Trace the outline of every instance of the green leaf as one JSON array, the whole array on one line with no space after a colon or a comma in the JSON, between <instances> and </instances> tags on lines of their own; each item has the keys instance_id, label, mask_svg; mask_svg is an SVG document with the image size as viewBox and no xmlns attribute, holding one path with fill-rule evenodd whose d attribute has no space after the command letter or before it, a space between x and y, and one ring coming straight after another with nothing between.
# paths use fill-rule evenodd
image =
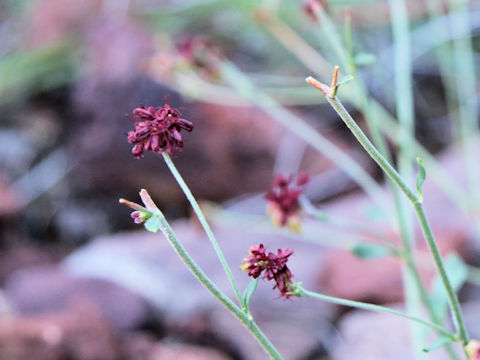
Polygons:
<instances>
[{"instance_id":1,"label":"green leaf","mask_svg":"<svg viewBox=\"0 0 480 360\"><path fill-rule=\"evenodd\" d=\"M249 310L249 306L251 299L253 295L256 290L258 283L258 278L256 279L252 279L249 284L246 288L244 292L242 300L243 300L243 304L246 310Z\"/></svg>"},{"instance_id":2,"label":"green leaf","mask_svg":"<svg viewBox=\"0 0 480 360\"><path fill-rule=\"evenodd\" d=\"M350 250L358 258L367 260L376 259L391 254L390 250L380 245L364 243L360 243L354 245Z\"/></svg>"},{"instance_id":3,"label":"green leaf","mask_svg":"<svg viewBox=\"0 0 480 360\"><path fill-rule=\"evenodd\" d=\"M456 254L449 254L444 260L444 266L451 284L455 292L459 290L466 280L468 275L468 270L466 265L460 257ZM448 297L442 281L439 275L434 278L430 296L431 304L436 315L440 318L444 317L448 308Z\"/></svg>"},{"instance_id":4,"label":"green leaf","mask_svg":"<svg viewBox=\"0 0 480 360\"><path fill-rule=\"evenodd\" d=\"M446 337L439 337L431 346L421 349L425 352L429 352L435 350L444 346L448 344L452 341L450 338Z\"/></svg>"},{"instance_id":5,"label":"green leaf","mask_svg":"<svg viewBox=\"0 0 480 360\"><path fill-rule=\"evenodd\" d=\"M144 225L145 229L151 232L158 232L161 228L161 222L157 215L153 214L149 219L145 221Z\"/></svg>"},{"instance_id":6,"label":"green leaf","mask_svg":"<svg viewBox=\"0 0 480 360\"><path fill-rule=\"evenodd\" d=\"M423 194L421 190L421 188L425 180L426 176L426 172L423 164L423 160L421 158L417 157L416 159L419 166L419 170L417 174L416 183L417 192L418 200L419 202L423 202Z\"/></svg>"}]
</instances>

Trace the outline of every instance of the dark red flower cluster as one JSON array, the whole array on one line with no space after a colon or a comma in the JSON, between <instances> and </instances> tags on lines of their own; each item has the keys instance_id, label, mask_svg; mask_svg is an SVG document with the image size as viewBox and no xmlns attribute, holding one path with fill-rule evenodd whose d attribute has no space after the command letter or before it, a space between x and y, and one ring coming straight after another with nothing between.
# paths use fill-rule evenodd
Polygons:
<instances>
[{"instance_id":1,"label":"dark red flower cluster","mask_svg":"<svg viewBox=\"0 0 480 360\"><path fill-rule=\"evenodd\" d=\"M295 183L292 175L287 176L277 175L273 182L271 190L265 195L268 205L267 210L274 224L278 226L287 226L293 230L299 230L300 224L300 219L299 214L300 210L299 197L301 195L303 187L308 183L309 179L308 175L304 174L300 174L297 178Z\"/></svg>"},{"instance_id":2,"label":"dark red flower cluster","mask_svg":"<svg viewBox=\"0 0 480 360\"><path fill-rule=\"evenodd\" d=\"M183 147L183 139L180 133L182 129L191 132L194 126L191 122L181 118L178 109L170 107L167 99L164 106L156 107L149 106L147 107L142 106L134 109L133 116L139 120L138 122L131 119L136 128L128 133L128 141L134 145L132 152L135 158L143 158L143 150L159 153L166 151L171 155L175 151L181 151Z\"/></svg>"},{"instance_id":3,"label":"dark red flower cluster","mask_svg":"<svg viewBox=\"0 0 480 360\"><path fill-rule=\"evenodd\" d=\"M273 289L278 288L281 294L280 297L288 298L293 295L292 292L292 282L291 280L293 276L287 265L289 256L293 254L294 250L289 248L284 250L278 249L277 254L269 253L267 255L264 244L250 246L249 253L250 257L245 258L241 267L243 271L247 271L248 275L256 279L263 273L263 278L270 280L274 280L276 284Z\"/></svg>"}]
</instances>

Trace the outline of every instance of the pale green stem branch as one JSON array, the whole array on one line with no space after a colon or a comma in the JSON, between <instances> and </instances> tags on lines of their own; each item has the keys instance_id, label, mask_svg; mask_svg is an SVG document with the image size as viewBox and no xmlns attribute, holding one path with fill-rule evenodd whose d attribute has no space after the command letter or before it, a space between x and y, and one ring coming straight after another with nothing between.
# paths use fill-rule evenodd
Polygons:
<instances>
[{"instance_id":1,"label":"pale green stem branch","mask_svg":"<svg viewBox=\"0 0 480 360\"><path fill-rule=\"evenodd\" d=\"M240 305L243 307L243 301L233 276L232 272L214 235L199 205L188 187L169 156L165 151L162 154L165 161L172 174L181 188L191 205L198 218L220 261L238 300Z\"/></svg>"},{"instance_id":2,"label":"pale green stem branch","mask_svg":"<svg viewBox=\"0 0 480 360\"><path fill-rule=\"evenodd\" d=\"M412 73L411 66L411 53L409 37L409 21L407 8L404 0L389 0L394 48L394 75L396 114L400 125L410 136L414 138L414 115ZM424 303L432 320L438 323L429 298L425 290L418 273L412 248L414 244L412 213L408 207L406 199L399 197L398 188L395 193L398 216L404 252L405 264L408 271L402 271L403 282L407 309L409 313L417 313L420 307L420 300ZM399 171L403 178L409 181L412 176L412 154L410 145L408 140L403 139L398 145L398 165ZM425 354L420 349L426 335L418 327L412 326L413 340L415 344L416 358L425 359Z\"/></svg>"},{"instance_id":3,"label":"pale green stem branch","mask_svg":"<svg viewBox=\"0 0 480 360\"><path fill-rule=\"evenodd\" d=\"M469 2L464 0L450 0L450 4L452 8L458 10L458 16L451 17L451 28L460 31L461 37L453 39L453 70L455 74L457 97L457 104L459 109L458 130L464 157L464 166L466 174L470 204L474 211L475 220L478 220L479 198L477 189L480 183L478 161L476 154L475 134L478 134L478 110L476 72L474 58L474 53L470 29L469 8Z\"/></svg>"},{"instance_id":4,"label":"pale green stem branch","mask_svg":"<svg viewBox=\"0 0 480 360\"><path fill-rule=\"evenodd\" d=\"M396 310L381 306L373 304L366 303L344 299L325 295L319 293L313 292L300 288L300 296L304 295L305 296L313 298L340 305L352 307L365 310L373 311L390 314L408 319L429 327L448 337L453 340L455 335L443 327L434 323L407 314Z\"/></svg>"},{"instance_id":5,"label":"pale green stem branch","mask_svg":"<svg viewBox=\"0 0 480 360\"><path fill-rule=\"evenodd\" d=\"M351 157L332 143L312 127L293 113L282 107L270 97L262 92L244 75L232 64L224 61L221 67L223 77L244 97L260 108L271 118L275 120L291 131L323 155L336 163L355 181L359 184L362 188L379 206L384 207L385 203L385 199L381 196L382 189L363 168L356 163Z\"/></svg>"},{"instance_id":6,"label":"pale green stem branch","mask_svg":"<svg viewBox=\"0 0 480 360\"><path fill-rule=\"evenodd\" d=\"M348 86L345 91L349 100L364 111L368 120L374 123L376 117L382 118L382 122L378 124L381 131L398 145L405 141L409 142L412 152L421 157L429 168L434 180L439 186L460 209L464 211L468 211L468 206L466 203L467 194L458 186L451 176L419 142L394 120L388 111L378 102L374 98L366 101L367 97L366 88L362 85L354 85L351 91ZM320 66L311 62L300 49L305 47L303 40L297 41L300 37L290 28L284 32L294 33L297 36L290 36L288 42L278 37L278 33L271 30L267 21L265 26L275 38L275 39L281 43L305 65L309 69L322 76L328 76L322 61ZM322 38L327 40L333 51L337 56L341 64L348 66L347 51L341 47L341 38L336 29L334 24L327 14L320 8L317 14L321 20L319 20L323 30ZM375 132L375 126L370 125L370 129L375 142L379 146ZM283 23L281 27L285 28L289 26ZM369 109L365 107L368 104Z\"/></svg>"},{"instance_id":7,"label":"pale green stem branch","mask_svg":"<svg viewBox=\"0 0 480 360\"><path fill-rule=\"evenodd\" d=\"M400 175L379 152L366 136L353 119L338 99L339 98L326 96L327 100L370 156L395 183L410 201L417 215L423 234L431 252L435 263L447 293L453 320L460 339L464 345L468 342L468 336L463 317L457 297L449 280L444 266L442 258L429 223L425 215L422 202L419 201L416 194L409 188ZM316 79L310 78L306 80L311 84L319 83Z\"/></svg>"},{"instance_id":8,"label":"pale green stem branch","mask_svg":"<svg viewBox=\"0 0 480 360\"><path fill-rule=\"evenodd\" d=\"M168 240L186 266L205 288L223 304L229 311L233 313L252 334L272 359L277 360L283 360L282 357L251 317L235 305L230 298L225 295L208 277L195 262L184 247L177 239L175 234L160 210L156 210L151 216L157 216L161 225L161 230L163 234Z\"/></svg>"}]
</instances>

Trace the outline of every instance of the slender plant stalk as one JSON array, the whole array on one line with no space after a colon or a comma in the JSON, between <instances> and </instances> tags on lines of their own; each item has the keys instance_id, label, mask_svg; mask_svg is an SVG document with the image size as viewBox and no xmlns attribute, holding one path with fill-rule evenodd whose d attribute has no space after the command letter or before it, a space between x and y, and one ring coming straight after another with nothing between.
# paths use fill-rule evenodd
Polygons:
<instances>
[{"instance_id":1,"label":"slender plant stalk","mask_svg":"<svg viewBox=\"0 0 480 360\"><path fill-rule=\"evenodd\" d=\"M385 307L373 304L366 303L344 299L330 296L306 290L302 288L300 291L301 295L317 299L336 304L341 305L352 307L360 309L373 311L390 314L412 320L418 323L429 327L448 337L454 341L455 335L443 327L439 325L402 312Z\"/></svg>"},{"instance_id":2,"label":"slender plant stalk","mask_svg":"<svg viewBox=\"0 0 480 360\"><path fill-rule=\"evenodd\" d=\"M381 124L382 132L397 145L404 141L408 141L411 147L411 151L422 158L426 167L428 167L431 178L443 191L458 208L469 215L469 208L467 199L468 195L462 188L442 166L438 162L430 152L414 138L410 137L409 133L393 119L389 112L381 105L374 101L371 103L373 110L382 119Z\"/></svg>"},{"instance_id":3,"label":"slender plant stalk","mask_svg":"<svg viewBox=\"0 0 480 360\"><path fill-rule=\"evenodd\" d=\"M430 316L434 319L434 313L427 294L416 268L412 252L411 244L413 237L411 229L411 223L406 218L398 189L391 180L387 176L387 181L392 193L395 209L395 213L400 231L400 235L404 249L404 257L406 265L411 274L422 301L428 310ZM307 56L312 51L307 52L302 49L311 49L308 44L289 27L278 19L274 21L267 22L265 25L278 41L280 42L304 63L308 67L319 73L325 73L325 61L311 62L311 57ZM386 143L381 133L380 127L377 120L379 114L377 108L381 106L375 102L368 99L365 87L359 82L355 82L352 96L358 103L365 113L367 122L375 144L377 145L382 155L389 161L390 157ZM322 8L317 8L316 12L320 19L320 23L326 36L322 37L328 41L333 51L337 56L342 64L347 64L350 68L353 61L352 52L345 49L341 46L342 40L333 23ZM401 110L410 125L411 130L413 120L407 112ZM401 136L399 143L402 148L406 148L402 144L410 140L411 136L407 139L405 136ZM289 34L286 38L281 37L282 34ZM412 131L403 131L410 135ZM405 84L401 84L401 88L405 88ZM414 107L410 103L409 107Z\"/></svg>"},{"instance_id":4,"label":"slender plant stalk","mask_svg":"<svg viewBox=\"0 0 480 360\"><path fill-rule=\"evenodd\" d=\"M412 76L410 37L410 27L407 7L405 0L389 0L394 44L395 96L396 112L399 124L408 134L410 138L415 138L414 123L414 100ZM397 199L402 215L399 220L405 222L400 227L402 234L402 239L405 252L404 256L406 265L409 270L411 278L431 320L437 324L441 324L442 320L436 314L430 299L420 278L415 262L414 253L411 246L415 246L412 228L412 218L406 208L405 202ZM398 164L400 173L404 179L410 180L412 176L412 169L413 155L409 139L401 138L398 144L399 152ZM407 300L407 309L411 309L417 306L415 297L408 296L410 293L406 287ZM459 359L450 343L446 345L446 351L452 359ZM405 278L408 274L404 274L405 287L409 286L409 279ZM419 353L420 358L425 355ZM395 191L397 198L399 194Z\"/></svg>"},{"instance_id":5,"label":"slender plant stalk","mask_svg":"<svg viewBox=\"0 0 480 360\"><path fill-rule=\"evenodd\" d=\"M430 300L416 268L410 243L413 238L410 222L406 218L398 189L387 176L387 181L391 190L395 207L395 213L400 231L400 235L404 249L404 255L405 263L411 275L421 299L427 309L432 320L440 322L435 316ZM381 105L374 100L368 99L365 87L360 82L354 82L354 90L350 92L350 97L365 113L369 128L375 143L379 148L382 155L389 159L388 147L381 133L381 127L376 118L381 115L383 120L387 115L392 127L397 125ZM325 70L325 61L312 62L305 49L311 49L308 44L289 27L278 19L264 24L274 37L296 56L305 65L317 73L323 74ZM332 21L322 8L317 8L316 12L325 35L322 38L327 40L333 51L342 64L352 67L352 52L345 49L341 46L342 40ZM440 179L441 187L456 201L464 197L447 191L459 188L448 182L449 176L437 175L433 179ZM402 136L398 136L397 143L401 146L407 142L417 142L409 131L400 126ZM429 164L436 164L436 162L425 149L422 153L422 157L426 158ZM434 172L444 172L442 168L434 165ZM396 131L387 132L390 136L399 132L396 128ZM280 34L290 35L284 39Z\"/></svg>"},{"instance_id":6,"label":"slender plant stalk","mask_svg":"<svg viewBox=\"0 0 480 360\"><path fill-rule=\"evenodd\" d=\"M304 64L320 73L324 72L325 66L325 61L311 61L312 48L288 26L279 20L275 20L266 23L267 28L282 44L300 58ZM434 314L426 291L424 288L417 270L414 263L408 236L409 233L404 215L400 207L400 196L396 187L392 184L390 179L387 177L393 196L402 242L404 246L404 258L407 266L411 274L418 292L430 315L433 320ZM359 96L362 107L367 113L366 117L369 122L371 132L373 135L376 143L380 148L385 156L388 156L387 147L375 120L378 112L376 108L371 106L369 101L366 96L366 90L358 84L356 92ZM260 102L261 107L263 103L258 91L250 91L252 97L257 104ZM346 54L337 47L338 55L345 56ZM235 80L234 85L238 87L240 85ZM242 74L243 81L246 77ZM272 115L271 109L268 114ZM279 36L283 34L289 36ZM236 77L239 76L237 71ZM313 58L318 58L318 55ZM305 134L307 132L301 131Z\"/></svg>"},{"instance_id":7,"label":"slender plant stalk","mask_svg":"<svg viewBox=\"0 0 480 360\"><path fill-rule=\"evenodd\" d=\"M378 123L380 131L398 145L405 141L409 142L412 151L422 158L427 166L429 167L432 178L452 201L463 211L468 211L468 206L466 200L468 196L456 183L451 176L421 144L396 122L387 110L378 102L374 99L369 99L368 103L371 111L365 114L368 121L375 121L375 118L382 118L382 122ZM323 77L328 76L323 65L319 66L312 62L301 49L310 46L287 25L276 18L275 25L281 24L284 33L292 33L296 36L289 36L287 41L279 37L279 32L272 29L269 25L269 21L263 24L276 40L280 42L308 68ZM317 15L320 19L320 24L322 24L322 39L326 39L342 65L348 64L348 52L339 45L342 41L330 17L321 9L318 9ZM367 93L364 85L355 85L352 90L346 89L345 94L348 99L354 104L365 111L364 107L367 97ZM375 134L371 133L375 141Z\"/></svg>"},{"instance_id":8,"label":"slender plant stalk","mask_svg":"<svg viewBox=\"0 0 480 360\"><path fill-rule=\"evenodd\" d=\"M411 66L411 53L409 37L409 20L405 0L389 0L394 48L394 78L396 113L399 124L414 138L414 115L412 73ZM415 245L413 230L412 214L405 198L399 198L398 189L395 193L398 216L404 250L405 266L408 271L403 270L402 275L407 309L409 313L416 314L420 308L420 300L424 303L430 317L434 322L438 323L429 298L419 276L412 249ZM398 150L398 164L399 172L404 179L410 180L412 176L412 162L413 158L408 140L404 140L399 143ZM412 323L412 332L415 344L414 349L417 358L424 359L426 355L421 349L421 345L425 340L425 333L416 324Z\"/></svg>"},{"instance_id":9,"label":"slender plant stalk","mask_svg":"<svg viewBox=\"0 0 480 360\"><path fill-rule=\"evenodd\" d=\"M424 210L422 202L416 202L414 206L421 228L437 267L437 269L443 282L444 286L448 296L451 311L454 324L458 332L459 337L463 345L467 344L469 340L469 336L464 321L463 316L458 299L448 278L439 249L438 249L434 235L430 226Z\"/></svg>"},{"instance_id":10,"label":"slender plant stalk","mask_svg":"<svg viewBox=\"0 0 480 360\"><path fill-rule=\"evenodd\" d=\"M227 86L223 86L211 83L191 72L185 73L176 72L171 81L167 85L173 89L194 99L209 103L218 104L225 106L246 106L250 105L250 101L238 96L237 91ZM267 87L259 86L260 90L273 98L279 103L285 106L317 105L323 103L322 99L318 97L316 93L307 88L299 86L275 86L271 85ZM260 83L264 82L261 75L253 74L252 76Z\"/></svg>"},{"instance_id":11,"label":"slender plant stalk","mask_svg":"<svg viewBox=\"0 0 480 360\"><path fill-rule=\"evenodd\" d=\"M354 103L359 103L366 112L366 117L369 122L371 131L375 141L382 150L384 141L377 129L375 118L380 115L384 119L388 117L390 128L395 127L395 131L386 131L390 137L398 135L395 139L399 144L412 140L415 146L414 150L420 153L432 170L432 173L442 189L463 209L467 208L461 200L465 197L459 193L458 188L450 179L449 175L439 166L434 158L404 129L396 124L391 117L379 103L367 99L365 87L356 85L356 90L352 92L350 97ZM323 73L325 68L323 59L317 63L311 61L312 57L306 55L312 52L310 46L290 28L279 20L275 21L265 22L265 27L271 32L273 36L295 55L308 67L319 73ZM409 233L404 215L399 207L400 203L400 197L396 188L391 186L402 240L405 250L404 258L421 298L433 320L435 319L428 295L421 281L413 259L408 237ZM348 53L338 46L341 42L334 26L328 16L321 10L321 25L326 27L327 36L323 37L331 42L334 51L343 63L352 63L346 61L345 57ZM387 151L382 151L383 155L388 155ZM385 131L384 125L382 120L382 130ZM287 34L287 37L280 36Z\"/></svg>"},{"instance_id":12,"label":"slender plant stalk","mask_svg":"<svg viewBox=\"0 0 480 360\"><path fill-rule=\"evenodd\" d=\"M275 17L265 23L265 25L269 31L281 44L287 48L295 47L295 55L309 68L316 69L316 72L321 73L328 73L331 65L313 48L300 36L287 25Z\"/></svg>"},{"instance_id":13,"label":"slender plant stalk","mask_svg":"<svg viewBox=\"0 0 480 360\"><path fill-rule=\"evenodd\" d=\"M165 151L162 155L169 169L184 193L191 205L198 218L218 257L222 265L232 287L239 303L243 308L243 301L233 276L232 272L214 235L201 209L193 195L175 166L170 157Z\"/></svg>"},{"instance_id":14,"label":"slender plant stalk","mask_svg":"<svg viewBox=\"0 0 480 360\"><path fill-rule=\"evenodd\" d=\"M224 62L221 67L223 77L236 88L241 95L263 110L269 116L284 126L298 136L323 155L338 164L378 205L384 207L385 203L385 199L381 196L382 190L372 177L347 154L341 150L308 124L291 112L280 106L277 102L267 95L263 93L244 75L232 63Z\"/></svg>"},{"instance_id":15,"label":"slender plant stalk","mask_svg":"<svg viewBox=\"0 0 480 360\"><path fill-rule=\"evenodd\" d=\"M468 343L468 336L463 317L457 297L449 280L444 266L442 258L429 223L425 215L422 202L418 199L416 194L409 188L400 175L380 153L370 141L356 123L338 99L337 97L331 97L327 94L326 98L343 121L371 157L394 182L410 201L416 213L423 233L432 255L448 296L449 303L452 314L453 321L459 337L464 345ZM326 86L312 78L308 78L307 82L324 92Z\"/></svg>"},{"instance_id":16,"label":"slender plant stalk","mask_svg":"<svg viewBox=\"0 0 480 360\"><path fill-rule=\"evenodd\" d=\"M472 47L469 18L468 3L461 0L449 0L453 14L446 17L443 24L433 21L435 33L446 39L450 38L449 29L455 30L456 34L450 42L446 42L443 46L434 48L436 54L445 90L447 108L450 115L454 120L456 137L459 141L463 153L465 174L467 179L467 190L470 195L467 199L470 213L478 223L478 195L476 190L479 183L479 170L475 155L474 143L472 141L478 132L477 120L478 116L478 104L477 97L474 55ZM434 19L443 14L443 9L440 3L434 0L427 1L431 18ZM452 82L452 73L455 77Z\"/></svg>"},{"instance_id":17,"label":"slender plant stalk","mask_svg":"<svg viewBox=\"0 0 480 360\"><path fill-rule=\"evenodd\" d=\"M456 82L457 98L457 102L459 114L458 130L464 157L464 165L468 187L468 191L471 196L471 204L474 209L478 211L478 187L480 183L478 160L476 154L476 146L474 143L474 135L478 133L478 108L475 64L473 47L471 39L468 1L462 0L449 0L453 9L458 11L458 15L451 18L451 28L460 31L459 37L453 40L453 64ZM477 221L478 219L478 214L474 214Z\"/></svg>"},{"instance_id":18,"label":"slender plant stalk","mask_svg":"<svg viewBox=\"0 0 480 360\"><path fill-rule=\"evenodd\" d=\"M173 230L160 210L153 204L146 209L141 209L148 212L157 217L161 225L160 230L170 243L181 259L187 267L205 288L214 296L232 313L238 318L241 322L253 335L259 343L272 359L277 360L283 360L283 358L254 321L249 315L233 303L231 299L220 290L201 269L178 240ZM147 192L143 189L140 194L143 200L147 197L147 202L151 200Z\"/></svg>"}]
</instances>

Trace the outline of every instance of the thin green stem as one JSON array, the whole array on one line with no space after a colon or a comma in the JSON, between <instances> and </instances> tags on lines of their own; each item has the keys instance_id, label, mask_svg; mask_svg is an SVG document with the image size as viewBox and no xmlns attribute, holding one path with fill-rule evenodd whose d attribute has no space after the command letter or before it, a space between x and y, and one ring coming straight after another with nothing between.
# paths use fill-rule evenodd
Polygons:
<instances>
[{"instance_id":1,"label":"thin green stem","mask_svg":"<svg viewBox=\"0 0 480 360\"><path fill-rule=\"evenodd\" d=\"M375 99L370 99L366 102L367 96L367 92L366 87L360 84L344 88L346 96L352 103L365 111L366 117L370 122L375 121L375 117L382 118L382 122L378 123L380 130L397 145L405 141L409 142L412 151L422 158L427 166L429 167L432 178L452 201L463 211L468 211L468 207L466 199L467 195L456 183L451 176L420 143L395 121L388 111ZM266 22L264 25L277 41L281 43L307 67L318 75L323 76L328 76L328 70L322 57L322 62L311 61L312 57L299 50L309 45L302 39L290 28L286 24L282 23L284 31L296 35L288 37L289 41L285 41L283 37L276 31L271 30L270 22ZM321 19L320 23L323 31L321 37L327 41L338 58L343 68L348 65L347 53L341 46L341 38L336 29L334 24L328 15L321 8L317 15ZM376 146L381 146L376 140L375 128L369 125ZM365 108L365 104L368 104L369 110ZM320 55L317 53L316 58ZM277 19L276 23L280 23Z\"/></svg>"},{"instance_id":2,"label":"thin green stem","mask_svg":"<svg viewBox=\"0 0 480 360\"><path fill-rule=\"evenodd\" d=\"M251 104L248 100L238 96L238 93L233 89L229 87L211 83L191 72L182 73L178 72L167 85L179 92L199 101L228 106L247 106ZM259 86L259 90L271 97L280 104L287 106L298 105L296 106L309 105L313 105L325 103L323 99L318 97L316 93L310 89L300 86L293 85L289 86L284 85L278 86L271 85L267 86ZM256 78L256 73L251 75ZM258 79L254 78L257 83Z\"/></svg>"},{"instance_id":3,"label":"thin green stem","mask_svg":"<svg viewBox=\"0 0 480 360\"><path fill-rule=\"evenodd\" d=\"M419 201L416 194L410 189L399 174L379 152L366 136L353 119L338 99L325 96L334 109L364 148L372 158L382 169L397 185L413 205L425 238L433 257L437 268L447 293L453 320L460 339L464 345L468 342L468 335L458 300L451 284L449 280L436 242L432 231L424 211L422 202Z\"/></svg>"},{"instance_id":4,"label":"thin green stem","mask_svg":"<svg viewBox=\"0 0 480 360\"><path fill-rule=\"evenodd\" d=\"M422 203L418 202L414 204L414 208L420 223L421 228L434 260L448 296L448 298L454 324L458 332L459 337L464 346L468 343L469 339L468 333L464 321L462 312L456 295L450 282L446 271L443 265L443 261L434 236L424 210Z\"/></svg>"},{"instance_id":5,"label":"thin green stem","mask_svg":"<svg viewBox=\"0 0 480 360\"><path fill-rule=\"evenodd\" d=\"M263 93L244 75L232 64L227 62L223 62L221 67L222 75L241 95L263 110L267 115L275 120L291 131L323 155L336 163L354 180L359 184L359 186L381 206L385 206L385 199L380 196L381 189L372 177L347 154L332 143L307 123L293 113L280 106L277 102L267 95Z\"/></svg>"},{"instance_id":6,"label":"thin green stem","mask_svg":"<svg viewBox=\"0 0 480 360\"><path fill-rule=\"evenodd\" d=\"M365 112L367 120L369 120L369 127L375 142L384 156L388 156L383 138L379 133L376 117L380 116L384 120L387 115L390 127L395 126L396 131L386 130L386 134L396 140L400 147L408 141L410 148L412 140L416 148L411 150L419 153L432 170L432 174L437 175L433 177L445 191L462 209L466 209L463 194L461 194L445 172L436 162L430 154L424 150L422 146L416 142L410 131L398 126L395 122L382 106L374 100L370 102L366 96L366 90L363 86L359 85L354 87L353 91L348 91L353 102L359 104ZM423 303L427 308L432 319L436 321L427 293L421 282L416 268L411 250L410 241L411 237L408 225L400 207L401 201L396 187L391 187L394 198L396 213L401 234L402 241L405 249L405 258L406 264L414 279ZM333 24L328 16L320 9L321 24L326 34L322 39L327 39L338 57L341 63L347 64L348 53L342 49L340 38ZM297 51L301 44L304 49L306 43L302 40L298 41L299 36L289 36L290 41L284 41L283 37L279 36L278 31L273 31L268 21L266 25L277 40L281 42L307 66L317 72L324 73L324 61L321 61L322 66L317 66L317 64L309 61L310 57L302 56L303 52ZM283 28L289 31L287 33L297 35L288 26L284 25ZM382 120L382 130L385 131L384 123Z\"/></svg>"},{"instance_id":7,"label":"thin green stem","mask_svg":"<svg viewBox=\"0 0 480 360\"><path fill-rule=\"evenodd\" d=\"M299 199L302 210L308 215L319 221L339 228L348 231L365 234L378 240L394 254L398 255L400 252L397 248L385 235L378 232L367 224L359 223L355 223L338 217L334 217L314 207L314 206L305 196L301 196Z\"/></svg>"},{"instance_id":8,"label":"thin green stem","mask_svg":"<svg viewBox=\"0 0 480 360\"><path fill-rule=\"evenodd\" d=\"M479 172L472 141L473 135L479 131L476 120L478 116L478 103L476 94L475 69L470 29L468 3L461 0L450 0L451 15L446 18L444 24L434 20L443 15L443 7L438 1L430 0L427 3L435 33L439 38L450 39L449 29L455 29L457 36L452 37L451 41L435 48L436 55L445 90L446 102L449 115L454 121L456 138L460 143L462 149L469 196L466 200L471 214L478 222L478 202L476 189L480 181L478 177Z\"/></svg>"},{"instance_id":9,"label":"thin green stem","mask_svg":"<svg viewBox=\"0 0 480 360\"><path fill-rule=\"evenodd\" d=\"M463 211L468 214L469 208L466 200L467 194L457 182L453 180L452 176L443 168L429 151L414 138L401 126L395 121L390 114L383 106L376 102L372 101L373 111L382 119L381 124L382 130L386 136L390 139L397 145L404 141L408 141L411 147L411 151L422 158L426 167L428 167L431 178L444 192L454 204Z\"/></svg>"},{"instance_id":10,"label":"thin green stem","mask_svg":"<svg viewBox=\"0 0 480 360\"><path fill-rule=\"evenodd\" d=\"M411 53L409 39L409 20L405 0L389 0L391 10L392 30L394 41L394 63L396 111L400 125L413 136L414 124L413 101L413 88L411 72ZM409 154L407 143L402 144L401 151Z\"/></svg>"},{"instance_id":11,"label":"thin green stem","mask_svg":"<svg viewBox=\"0 0 480 360\"><path fill-rule=\"evenodd\" d=\"M187 267L200 282L214 296L231 312L239 319L242 323L254 336L259 343L273 360L283 360L282 357L251 317L234 304L231 299L224 294L208 277L195 262L184 247L177 239L175 234L162 213L158 210L153 213L153 216L157 216L160 222L163 235L167 238L181 259Z\"/></svg>"},{"instance_id":12,"label":"thin green stem","mask_svg":"<svg viewBox=\"0 0 480 360\"><path fill-rule=\"evenodd\" d=\"M428 296L422 283L414 262L410 244L412 237L409 225L402 209L402 205L399 192L390 179L386 178L393 195L395 208L395 214L397 218L401 237L405 252L404 256L406 264L411 274L421 298L433 320L435 317ZM326 66L323 58L318 61L311 61L311 59L320 57L317 52L315 58L307 55L304 49L308 48L310 54L312 51L308 44L290 28L279 20L265 23L265 25L278 41L279 41L296 56L308 67L319 73L324 73ZM380 105L374 101L373 104L366 96L367 92L362 83L354 83L353 97L363 110L366 116L369 128L375 143L383 156L389 159L389 155L387 146L380 129L377 119L379 113L378 109ZM323 38L327 40L342 64L347 64L351 65L353 60L351 51L345 51L341 46L342 41L333 23L323 10L320 8L318 14L321 18L321 24L326 34ZM399 144L405 143L408 140L401 136Z\"/></svg>"},{"instance_id":13,"label":"thin green stem","mask_svg":"<svg viewBox=\"0 0 480 360\"><path fill-rule=\"evenodd\" d=\"M395 208L395 213L400 231L404 252L405 263L411 274L421 298L428 310L430 315L434 320L434 314L428 296L422 283L414 262L410 244L412 237L410 224L406 218L402 208L403 207L398 189L391 180L387 176L387 181L393 196ZM266 26L275 37L279 41L296 56L308 67L319 73L323 73L326 67L325 60L312 62L312 57L306 56L305 48L309 48L309 45L290 28L279 20L266 24ZM352 96L365 113L366 118L369 129L375 143L378 147L381 153L387 160L390 158L386 142L382 135L377 119L379 114L377 109L380 105L375 102L370 101L367 97L367 91L362 83L356 82L353 85ZM319 8L317 14L321 19L320 23L325 34L322 38L327 40L333 51L337 56L341 63L349 65L350 69L354 70L354 65L353 53L342 48L342 40L333 23L323 9ZM402 136L400 144L405 143L408 139ZM290 34L286 39L281 35ZM347 27L347 33L352 30ZM315 58L319 57L318 52ZM279 34L279 29L283 30ZM411 130L406 133L410 134ZM271 26L274 22L275 26Z\"/></svg>"},{"instance_id":14,"label":"thin green stem","mask_svg":"<svg viewBox=\"0 0 480 360\"><path fill-rule=\"evenodd\" d=\"M387 175L400 189L412 203L417 203L417 196L405 183L400 175L390 164L380 152L376 148L366 136L347 111L338 99L337 97L333 98L326 97L328 101L350 130L371 157L382 169Z\"/></svg>"},{"instance_id":15,"label":"thin green stem","mask_svg":"<svg viewBox=\"0 0 480 360\"><path fill-rule=\"evenodd\" d=\"M330 296L314 292L309 291L301 288L299 293L302 295L321 300L332 303L356 308L366 310L379 312L386 313L405 318L411 320L429 327L448 337L453 340L456 336L443 327L434 323L407 314L402 312L385 307L373 304L366 303L344 299Z\"/></svg>"},{"instance_id":16,"label":"thin green stem","mask_svg":"<svg viewBox=\"0 0 480 360\"><path fill-rule=\"evenodd\" d=\"M414 115L412 73L411 64L411 53L409 37L409 20L405 0L389 0L394 48L394 74L396 114L400 125L414 138ZM406 199L400 198L398 188L394 195L404 252L404 258L407 271L402 271L407 310L410 313L417 313L420 307L420 301L423 302L433 322L439 324L429 298L422 283L415 264L414 254L412 250L414 243L412 213L408 207ZM412 154L410 145L408 140L403 139L398 145L398 166L400 174L406 179L412 179ZM424 340L425 335L419 328L411 326L418 358L425 358L425 354L421 350L421 344Z\"/></svg>"},{"instance_id":17,"label":"thin green stem","mask_svg":"<svg viewBox=\"0 0 480 360\"><path fill-rule=\"evenodd\" d=\"M469 10L468 1L462 0L450 0L450 4L452 8L458 11L458 15L451 17L451 28L460 32L460 36L453 40L453 69L455 74L457 97L457 102L459 114L458 125L458 136L462 146L468 190L471 197L470 203L473 209L476 220L478 220L478 192L476 191L480 183L478 162L476 155L475 136L478 132L478 109L476 76L473 45L470 29Z\"/></svg>"},{"instance_id":18,"label":"thin green stem","mask_svg":"<svg viewBox=\"0 0 480 360\"><path fill-rule=\"evenodd\" d=\"M233 276L232 272L214 235L201 209L193 195L175 166L170 157L165 151L162 155L169 169L184 193L191 205L198 218L218 257L223 267L240 305L243 307L243 301Z\"/></svg>"}]
</instances>

